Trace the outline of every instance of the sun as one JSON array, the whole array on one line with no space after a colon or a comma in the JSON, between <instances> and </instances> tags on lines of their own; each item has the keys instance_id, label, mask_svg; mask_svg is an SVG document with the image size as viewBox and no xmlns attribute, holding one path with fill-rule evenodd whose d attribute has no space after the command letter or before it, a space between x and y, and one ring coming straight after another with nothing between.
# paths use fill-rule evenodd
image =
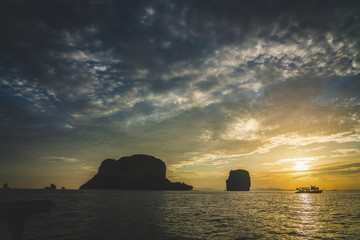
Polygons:
<instances>
[{"instance_id":1,"label":"sun","mask_svg":"<svg viewBox=\"0 0 360 240\"><path fill-rule=\"evenodd\" d=\"M308 170L308 166L307 166L302 162L298 162L293 169L293 170L300 171Z\"/></svg>"}]
</instances>

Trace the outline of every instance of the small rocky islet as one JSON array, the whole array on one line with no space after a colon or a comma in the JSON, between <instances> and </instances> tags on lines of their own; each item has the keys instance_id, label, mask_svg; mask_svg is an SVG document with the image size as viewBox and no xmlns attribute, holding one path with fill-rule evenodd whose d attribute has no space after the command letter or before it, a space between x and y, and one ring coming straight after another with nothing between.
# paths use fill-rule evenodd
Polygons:
<instances>
[{"instance_id":1,"label":"small rocky islet","mask_svg":"<svg viewBox=\"0 0 360 240\"><path fill-rule=\"evenodd\" d=\"M248 191L250 190L251 182L249 172L245 170L241 169L236 169L238 170L232 170L230 171L228 179L226 181L226 190L229 191Z\"/></svg>"}]
</instances>

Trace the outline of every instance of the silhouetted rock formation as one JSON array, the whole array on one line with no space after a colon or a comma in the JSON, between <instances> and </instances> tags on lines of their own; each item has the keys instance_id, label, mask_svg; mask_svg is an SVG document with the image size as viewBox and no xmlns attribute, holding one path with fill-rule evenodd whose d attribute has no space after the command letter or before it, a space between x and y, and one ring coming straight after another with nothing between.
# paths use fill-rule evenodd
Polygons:
<instances>
[{"instance_id":1,"label":"silhouetted rock formation","mask_svg":"<svg viewBox=\"0 0 360 240\"><path fill-rule=\"evenodd\" d=\"M4 183L3 186L3 188L1 189L5 190L9 189L9 187L7 183Z\"/></svg>"},{"instance_id":2,"label":"silhouetted rock formation","mask_svg":"<svg viewBox=\"0 0 360 240\"><path fill-rule=\"evenodd\" d=\"M231 170L228 178L226 181L226 187L227 191L249 191L250 189L251 184L249 172L245 170L239 169L237 170Z\"/></svg>"},{"instance_id":3,"label":"silhouetted rock formation","mask_svg":"<svg viewBox=\"0 0 360 240\"><path fill-rule=\"evenodd\" d=\"M107 159L102 162L97 174L85 184L80 187L80 189L118 189L141 190L192 190L193 187L184 183L177 182L173 183L166 178L166 168L165 163L161 160L152 156L138 154L138 155L123 157L118 160L111 159Z\"/></svg>"},{"instance_id":4,"label":"silhouetted rock formation","mask_svg":"<svg viewBox=\"0 0 360 240\"><path fill-rule=\"evenodd\" d=\"M43 189L52 190L56 190L56 185L52 184L51 183L50 187L46 187Z\"/></svg>"}]
</instances>

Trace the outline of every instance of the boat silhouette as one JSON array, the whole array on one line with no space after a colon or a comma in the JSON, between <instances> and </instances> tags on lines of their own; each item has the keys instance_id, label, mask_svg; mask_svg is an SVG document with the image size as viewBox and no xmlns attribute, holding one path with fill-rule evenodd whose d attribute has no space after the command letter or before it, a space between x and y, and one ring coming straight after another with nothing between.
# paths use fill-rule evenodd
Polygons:
<instances>
[{"instance_id":1,"label":"boat silhouette","mask_svg":"<svg viewBox=\"0 0 360 240\"><path fill-rule=\"evenodd\" d=\"M295 189L298 190L294 193L322 193L323 190L320 190L319 187L313 186L312 185L309 187L301 187Z\"/></svg>"}]
</instances>

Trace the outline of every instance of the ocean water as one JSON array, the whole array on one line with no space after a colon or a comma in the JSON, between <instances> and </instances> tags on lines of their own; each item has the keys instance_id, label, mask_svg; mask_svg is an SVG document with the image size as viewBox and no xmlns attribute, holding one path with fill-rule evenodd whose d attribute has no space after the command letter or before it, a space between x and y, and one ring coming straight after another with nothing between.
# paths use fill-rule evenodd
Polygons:
<instances>
[{"instance_id":1,"label":"ocean water","mask_svg":"<svg viewBox=\"0 0 360 240\"><path fill-rule=\"evenodd\" d=\"M0 192L0 201L19 200L53 200L57 206L49 213L32 216L26 223L24 239L32 240L45 239L73 240L112 239L360 239L360 192L330 191L319 194L296 194L292 192L231 192L221 191L217 192L189 191L122 191L110 190L56 191L52 192L41 190L11 190L4 192ZM12 239L10 233L5 222L0 222L0 240Z\"/></svg>"}]
</instances>

